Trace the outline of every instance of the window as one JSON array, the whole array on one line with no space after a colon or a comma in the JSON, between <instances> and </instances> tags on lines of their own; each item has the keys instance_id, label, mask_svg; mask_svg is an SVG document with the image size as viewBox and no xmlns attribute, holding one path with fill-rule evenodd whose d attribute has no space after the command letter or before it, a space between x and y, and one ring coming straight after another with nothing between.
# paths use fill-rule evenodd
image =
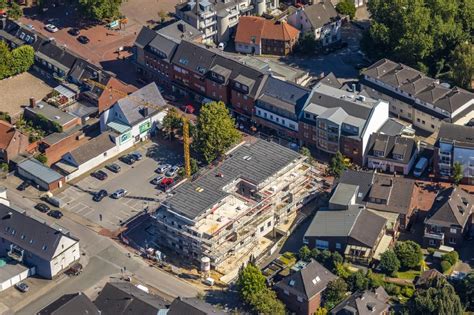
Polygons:
<instances>
[{"instance_id":1,"label":"window","mask_svg":"<svg viewBox=\"0 0 474 315\"><path fill-rule=\"evenodd\" d=\"M432 239L429 240L429 245L431 246L435 246L436 244L436 242Z\"/></svg>"},{"instance_id":2,"label":"window","mask_svg":"<svg viewBox=\"0 0 474 315\"><path fill-rule=\"evenodd\" d=\"M297 296L298 303L299 302L303 302L303 298L301 296Z\"/></svg>"},{"instance_id":3,"label":"window","mask_svg":"<svg viewBox=\"0 0 474 315\"><path fill-rule=\"evenodd\" d=\"M337 248L335 249L341 249L341 244L340 243L336 243L335 247Z\"/></svg>"},{"instance_id":4,"label":"window","mask_svg":"<svg viewBox=\"0 0 474 315\"><path fill-rule=\"evenodd\" d=\"M270 221L267 223L267 227L270 227L271 225L271 221Z\"/></svg>"},{"instance_id":5,"label":"window","mask_svg":"<svg viewBox=\"0 0 474 315\"><path fill-rule=\"evenodd\" d=\"M322 249L327 249L329 248L329 244L328 241L320 240L316 240L316 247Z\"/></svg>"},{"instance_id":6,"label":"window","mask_svg":"<svg viewBox=\"0 0 474 315\"><path fill-rule=\"evenodd\" d=\"M449 243L452 244L456 244L456 239L454 237L450 237L449 239Z\"/></svg>"},{"instance_id":7,"label":"window","mask_svg":"<svg viewBox=\"0 0 474 315\"><path fill-rule=\"evenodd\" d=\"M457 233L457 229L455 228L451 228L450 231L450 233L455 234Z\"/></svg>"}]
</instances>

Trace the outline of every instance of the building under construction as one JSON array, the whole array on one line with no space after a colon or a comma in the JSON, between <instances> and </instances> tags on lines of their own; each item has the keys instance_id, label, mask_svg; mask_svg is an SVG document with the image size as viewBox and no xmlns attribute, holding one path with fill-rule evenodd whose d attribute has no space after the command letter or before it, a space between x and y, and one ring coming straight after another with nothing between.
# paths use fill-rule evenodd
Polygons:
<instances>
[{"instance_id":1,"label":"building under construction","mask_svg":"<svg viewBox=\"0 0 474 315\"><path fill-rule=\"evenodd\" d=\"M247 257L251 254L260 254L253 252L261 239L268 235L274 235L282 225L288 225L288 217L294 217L296 211L313 196L315 185L313 169L305 162L306 158L294 151L271 142L257 140L253 143L245 143L232 150L223 161L195 179L178 186L153 214L155 241L159 246L171 249L181 256L198 262L204 257L209 257L211 265L218 270L224 263L228 266L232 261L240 267L242 257Z\"/></svg>"}]
</instances>

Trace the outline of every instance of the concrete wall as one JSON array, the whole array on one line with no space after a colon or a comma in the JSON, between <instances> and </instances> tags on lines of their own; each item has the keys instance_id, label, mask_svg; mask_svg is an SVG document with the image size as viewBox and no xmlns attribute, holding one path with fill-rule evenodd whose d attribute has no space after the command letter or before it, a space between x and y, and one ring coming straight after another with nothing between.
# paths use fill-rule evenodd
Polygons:
<instances>
[{"instance_id":1,"label":"concrete wall","mask_svg":"<svg viewBox=\"0 0 474 315\"><path fill-rule=\"evenodd\" d=\"M25 280L29 277L35 275L35 267L32 267L21 272L16 275L12 276L11 278L0 283L0 292L5 290L24 280Z\"/></svg>"},{"instance_id":2,"label":"concrete wall","mask_svg":"<svg viewBox=\"0 0 474 315\"><path fill-rule=\"evenodd\" d=\"M236 42L235 45L235 50L238 52L246 54L253 54L260 55L261 53L260 44L252 44Z\"/></svg>"},{"instance_id":3,"label":"concrete wall","mask_svg":"<svg viewBox=\"0 0 474 315\"><path fill-rule=\"evenodd\" d=\"M388 102L380 101L373 109L369 120L366 124L365 129L362 135L362 156L364 156L366 152L368 142L371 135L379 130L384 123L388 120L389 116L389 107Z\"/></svg>"}]
</instances>

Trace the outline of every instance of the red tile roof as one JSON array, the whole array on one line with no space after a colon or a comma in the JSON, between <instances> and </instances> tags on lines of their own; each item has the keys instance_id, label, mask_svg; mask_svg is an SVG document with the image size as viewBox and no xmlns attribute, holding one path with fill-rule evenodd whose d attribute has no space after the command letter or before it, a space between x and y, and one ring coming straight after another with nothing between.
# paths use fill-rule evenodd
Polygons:
<instances>
[{"instance_id":1,"label":"red tile roof","mask_svg":"<svg viewBox=\"0 0 474 315\"><path fill-rule=\"evenodd\" d=\"M249 44L260 44L261 39L267 39L285 41L289 41L295 39L299 36L299 30L285 22L276 22L261 17L249 16L240 17L236 35L235 42Z\"/></svg>"},{"instance_id":2,"label":"red tile roof","mask_svg":"<svg viewBox=\"0 0 474 315\"><path fill-rule=\"evenodd\" d=\"M9 123L5 121L1 120L0 121L0 149L6 149L9 145L15 134L16 129Z\"/></svg>"}]
</instances>

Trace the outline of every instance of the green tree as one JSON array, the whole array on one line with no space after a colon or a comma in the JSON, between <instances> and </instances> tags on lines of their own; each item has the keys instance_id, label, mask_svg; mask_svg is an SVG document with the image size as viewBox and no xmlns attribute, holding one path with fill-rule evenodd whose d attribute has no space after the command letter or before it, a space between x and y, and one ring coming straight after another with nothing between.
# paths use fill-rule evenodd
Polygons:
<instances>
[{"instance_id":1,"label":"green tree","mask_svg":"<svg viewBox=\"0 0 474 315\"><path fill-rule=\"evenodd\" d=\"M296 51L309 55L314 53L318 47L318 44L316 40L313 32L308 32L304 34L303 34L301 38L300 38L296 47Z\"/></svg>"},{"instance_id":2,"label":"green tree","mask_svg":"<svg viewBox=\"0 0 474 315\"><path fill-rule=\"evenodd\" d=\"M0 120L1 120L11 123L11 116L6 112L4 112L0 111Z\"/></svg>"},{"instance_id":3,"label":"green tree","mask_svg":"<svg viewBox=\"0 0 474 315\"><path fill-rule=\"evenodd\" d=\"M299 259L306 261L310 261L312 255L311 254L311 250L307 247L309 246L303 245L299 250L298 255Z\"/></svg>"},{"instance_id":4,"label":"green tree","mask_svg":"<svg viewBox=\"0 0 474 315\"><path fill-rule=\"evenodd\" d=\"M467 309L473 311L474 309L474 271L470 271L462 280L457 287L457 291L460 296L463 303L466 308Z\"/></svg>"},{"instance_id":5,"label":"green tree","mask_svg":"<svg viewBox=\"0 0 474 315\"><path fill-rule=\"evenodd\" d=\"M21 17L23 16L23 10L19 4L15 2L12 1L9 9L8 10L8 14L9 18L14 19L12 20L17 20Z\"/></svg>"},{"instance_id":6,"label":"green tree","mask_svg":"<svg viewBox=\"0 0 474 315\"><path fill-rule=\"evenodd\" d=\"M324 302L324 307L327 309L331 309L339 303L344 298L347 291L347 286L346 282L342 279L338 278L334 280L329 282L326 289L323 294Z\"/></svg>"},{"instance_id":7,"label":"green tree","mask_svg":"<svg viewBox=\"0 0 474 315\"><path fill-rule=\"evenodd\" d=\"M93 19L101 21L108 19L118 18L120 14L119 9L121 4L121 0L79 0L79 4L82 10L87 17Z\"/></svg>"},{"instance_id":8,"label":"green tree","mask_svg":"<svg viewBox=\"0 0 474 315\"><path fill-rule=\"evenodd\" d=\"M446 273L452 268L452 264L449 261L443 260L440 264L442 272L445 273Z\"/></svg>"},{"instance_id":9,"label":"green tree","mask_svg":"<svg viewBox=\"0 0 474 315\"><path fill-rule=\"evenodd\" d=\"M315 315L326 315L328 314L328 310L327 309L323 307L320 307L316 310Z\"/></svg>"},{"instance_id":10,"label":"green tree","mask_svg":"<svg viewBox=\"0 0 474 315\"><path fill-rule=\"evenodd\" d=\"M163 131L169 136L174 135L177 129L182 129L182 126L183 122L181 116L176 109L176 108L173 107L169 109L166 115L163 120L162 127Z\"/></svg>"},{"instance_id":11,"label":"green tree","mask_svg":"<svg viewBox=\"0 0 474 315\"><path fill-rule=\"evenodd\" d=\"M304 156L307 157L307 160L310 164L313 160L313 158L310 151L307 147L301 147L299 153Z\"/></svg>"},{"instance_id":12,"label":"green tree","mask_svg":"<svg viewBox=\"0 0 474 315\"><path fill-rule=\"evenodd\" d=\"M451 265L455 265L458 262L459 258L459 254L455 251L451 251L451 252L444 254L441 258L442 261L448 261Z\"/></svg>"},{"instance_id":13,"label":"green tree","mask_svg":"<svg viewBox=\"0 0 474 315\"><path fill-rule=\"evenodd\" d=\"M6 9L8 4L7 0L0 0L0 10L2 10Z\"/></svg>"},{"instance_id":14,"label":"green tree","mask_svg":"<svg viewBox=\"0 0 474 315\"><path fill-rule=\"evenodd\" d=\"M457 187L463 178L464 177L462 164L458 162L455 162L453 165L453 176L452 174L453 182Z\"/></svg>"},{"instance_id":15,"label":"green tree","mask_svg":"<svg viewBox=\"0 0 474 315\"><path fill-rule=\"evenodd\" d=\"M165 22L168 16L167 12L163 10L161 10L158 13L159 18L160 16L160 22L163 23Z\"/></svg>"},{"instance_id":16,"label":"green tree","mask_svg":"<svg viewBox=\"0 0 474 315\"><path fill-rule=\"evenodd\" d=\"M474 46L472 42L466 41L457 46L453 51L451 60L450 65L451 70L450 73L450 78L459 86L467 89L471 89L471 83L474 78ZM470 2L474 4L474 1L470 1Z\"/></svg>"},{"instance_id":17,"label":"green tree","mask_svg":"<svg viewBox=\"0 0 474 315\"><path fill-rule=\"evenodd\" d=\"M337 266L342 264L344 260L342 256L339 252L336 251L332 253L331 262L331 270L335 270Z\"/></svg>"},{"instance_id":18,"label":"green tree","mask_svg":"<svg viewBox=\"0 0 474 315\"><path fill-rule=\"evenodd\" d=\"M440 277L441 278L435 278L428 282L426 286L418 289L410 300L410 309L412 314L428 314L451 315L459 315L463 314L463 308L459 297L452 286L444 278Z\"/></svg>"},{"instance_id":19,"label":"green tree","mask_svg":"<svg viewBox=\"0 0 474 315\"><path fill-rule=\"evenodd\" d=\"M7 45L4 41L0 41L0 80L5 78L11 76L11 66L12 58L11 53Z\"/></svg>"},{"instance_id":20,"label":"green tree","mask_svg":"<svg viewBox=\"0 0 474 315\"><path fill-rule=\"evenodd\" d=\"M37 160L42 163L45 164L46 164L48 160L46 155L42 153L40 154L39 154L35 156L36 160Z\"/></svg>"},{"instance_id":21,"label":"green tree","mask_svg":"<svg viewBox=\"0 0 474 315\"><path fill-rule=\"evenodd\" d=\"M249 263L249 264L240 270L238 278L237 283L241 297L245 302L250 304L254 295L259 292L263 291L266 287L265 280L266 282L265 276L261 273L260 269L253 264Z\"/></svg>"},{"instance_id":22,"label":"green tree","mask_svg":"<svg viewBox=\"0 0 474 315\"><path fill-rule=\"evenodd\" d=\"M199 169L198 163L196 159L192 158L190 160L191 175L196 173Z\"/></svg>"},{"instance_id":23,"label":"green tree","mask_svg":"<svg viewBox=\"0 0 474 315\"><path fill-rule=\"evenodd\" d=\"M395 276L400 267L400 262L396 255L394 251L389 249L390 250L388 250L381 254L381 257L379 266L384 274L391 276Z\"/></svg>"},{"instance_id":24,"label":"green tree","mask_svg":"<svg viewBox=\"0 0 474 315\"><path fill-rule=\"evenodd\" d=\"M277 299L276 293L272 290L266 287L264 289L251 296L250 303L257 314L274 315L272 314L281 315L285 315L285 306L281 301Z\"/></svg>"},{"instance_id":25,"label":"green tree","mask_svg":"<svg viewBox=\"0 0 474 315\"><path fill-rule=\"evenodd\" d=\"M330 174L337 178L339 178L347 167L344 161L344 156L338 151L331 160L330 162L329 169Z\"/></svg>"},{"instance_id":26,"label":"green tree","mask_svg":"<svg viewBox=\"0 0 474 315\"><path fill-rule=\"evenodd\" d=\"M342 0L335 7L338 13L345 15L348 15L352 20L355 16L356 10L356 8L353 1L349 0Z\"/></svg>"},{"instance_id":27,"label":"green tree","mask_svg":"<svg viewBox=\"0 0 474 315\"><path fill-rule=\"evenodd\" d=\"M369 289L368 288L369 284L369 280L365 275L363 271L360 270L351 274L350 274L346 281L348 286L348 289L352 292Z\"/></svg>"},{"instance_id":28,"label":"green tree","mask_svg":"<svg viewBox=\"0 0 474 315\"><path fill-rule=\"evenodd\" d=\"M10 170L9 169L8 163L2 163L4 162L0 163L0 171L6 173Z\"/></svg>"},{"instance_id":29,"label":"green tree","mask_svg":"<svg viewBox=\"0 0 474 315\"><path fill-rule=\"evenodd\" d=\"M402 242L397 242L395 246L394 251L396 255L400 262L401 268L411 269L419 266L423 257L422 253L421 248L418 244L412 241L406 241Z\"/></svg>"},{"instance_id":30,"label":"green tree","mask_svg":"<svg viewBox=\"0 0 474 315\"><path fill-rule=\"evenodd\" d=\"M34 62L34 50L32 46L27 45L23 45L12 50L11 53L12 57L11 72L16 74L21 73L28 71Z\"/></svg>"},{"instance_id":31,"label":"green tree","mask_svg":"<svg viewBox=\"0 0 474 315\"><path fill-rule=\"evenodd\" d=\"M196 151L201 154L206 162L209 163L221 156L233 145L241 140L241 134L235 127L235 121L230 115L228 110L223 102L211 102L203 106L198 117L195 134L193 137L193 146Z\"/></svg>"}]
</instances>

